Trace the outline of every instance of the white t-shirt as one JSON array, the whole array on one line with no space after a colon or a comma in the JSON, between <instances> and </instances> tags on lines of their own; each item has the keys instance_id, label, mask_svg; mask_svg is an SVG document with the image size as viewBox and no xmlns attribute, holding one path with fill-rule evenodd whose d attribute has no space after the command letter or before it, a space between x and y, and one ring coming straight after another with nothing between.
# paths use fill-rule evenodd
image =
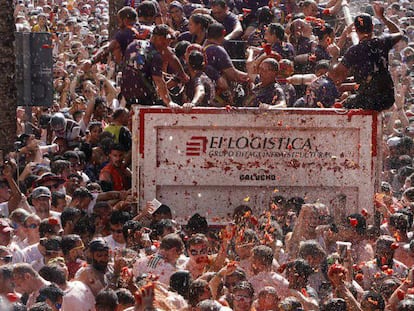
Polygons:
<instances>
[{"instance_id":1,"label":"white t-shirt","mask_svg":"<svg viewBox=\"0 0 414 311\"><path fill-rule=\"evenodd\" d=\"M95 311L95 298L92 292L89 287L82 282L78 281L72 281L67 283L68 287L64 292L62 307L62 310L69 311Z\"/></svg>"},{"instance_id":2,"label":"white t-shirt","mask_svg":"<svg viewBox=\"0 0 414 311\"><path fill-rule=\"evenodd\" d=\"M120 250L121 250L125 249L126 245L126 243L122 243L122 244L117 242L113 239L112 235L108 235L103 238L107 243L111 251Z\"/></svg>"},{"instance_id":3,"label":"white t-shirt","mask_svg":"<svg viewBox=\"0 0 414 311\"><path fill-rule=\"evenodd\" d=\"M31 264L31 263L41 259L43 256L40 252L38 248L38 244L40 243L36 243L25 248L23 251L24 262Z\"/></svg>"},{"instance_id":4,"label":"white t-shirt","mask_svg":"<svg viewBox=\"0 0 414 311\"><path fill-rule=\"evenodd\" d=\"M156 276L159 276L159 282L169 285L170 278L173 273L177 271L177 268L171 264L165 261L162 256L158 253L140 259L136 261L133 267L133 273L134 277L139 276L144 273L148 274L150 273Z\"/></svg>"}]
</instances>

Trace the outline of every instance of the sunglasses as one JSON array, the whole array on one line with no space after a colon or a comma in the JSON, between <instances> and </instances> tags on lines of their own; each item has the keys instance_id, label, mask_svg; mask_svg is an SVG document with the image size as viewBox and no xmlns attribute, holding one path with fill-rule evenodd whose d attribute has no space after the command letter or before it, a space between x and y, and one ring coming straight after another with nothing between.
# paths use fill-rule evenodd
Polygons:
<instances>
[{"instance_id":1,"label":"sunglasses","mask_svg":"<svg viewBox=\"0 0 414 311\"><path fill-rule=\"evenodd\" d=\"M13 256L11 255L6 255L8 256L0 257L0 260L5 261L3 262L8 263L12 262Z\"/></svg>"},{"instance_id":2,"label":"sunglasses","mask_svg":"<svg viewBox=\"0 0 414 311\"><path fill-rule=\"evenodd\" d=\"M250 302L252 301L252 297L243 296L241 295L234 295L233 298L235 301L244 302Z\"/></svg>"},{"instance_id":3,"label":"sunglasses","mask_svg":"<svg viewBox=\"0 0 414 311\"><path fill-rule=\"evenodd\" d=\"M189 249L189 253L193 256L202 255L206 255L208 250L206 249L208 248L204 248L198 251L194 249L190 250Z\"/></svg>"},{"instance_id":4,"label":"sunglasses","mask_svg":"<svg viewBox=\"0 0 414 311\"><path fill-rule=\"evenodd\" d=\"M39 225L37 224L32 223L34 224L29 224L25 226L26 228L35 229L39 227Z\"/></svg>"}]
</instances>

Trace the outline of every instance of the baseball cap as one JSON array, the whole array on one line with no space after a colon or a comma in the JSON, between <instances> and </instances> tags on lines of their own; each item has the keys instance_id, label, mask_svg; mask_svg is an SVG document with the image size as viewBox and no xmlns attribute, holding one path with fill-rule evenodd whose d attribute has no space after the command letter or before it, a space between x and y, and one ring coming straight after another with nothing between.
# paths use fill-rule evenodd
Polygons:
<instances>
[{"instance_id":1,"label":"baseball cap","mask_svg":"<svg viewBox=\"0 0 414 311\"><path fill-rule=\"evenodd\" d=\"M34 200L35 199L42 197L51 197L51 192L48 188L43 186L38 186L40 187L35 188L32 193L31 196Z\"/></svg>"}]
</instances>

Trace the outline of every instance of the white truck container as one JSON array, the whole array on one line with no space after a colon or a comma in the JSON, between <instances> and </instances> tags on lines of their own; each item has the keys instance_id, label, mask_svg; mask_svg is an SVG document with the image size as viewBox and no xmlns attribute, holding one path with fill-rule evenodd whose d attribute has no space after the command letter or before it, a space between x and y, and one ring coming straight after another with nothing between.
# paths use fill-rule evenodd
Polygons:
<instances>
[{"instance_id":1,"label":"white truck container","mask_svg":"<svg viewBox=\"0 0 414 311\"><path fill-rule=\"evenodd\" d=\"M269 207L274 196L281 195L288 199L297 195L309 203L318 201L327 205L335 218L340 218L351 212L356 212L364 208L372 211L374 194L378 187L381 170L381 118L379 113L367 111L350 111L327 109L282 109L266 111L248 108L225 109L195 108L189 113L175 112L165 108L145 108L136 111L134 118L133 140L134 192L139 197L140 205L155 198L171 207L176 218L183 223L196 212L207 217L211 223L223 223L229 220L236 206L246 204L257 212Z\"/></svg>"}]
</instances>

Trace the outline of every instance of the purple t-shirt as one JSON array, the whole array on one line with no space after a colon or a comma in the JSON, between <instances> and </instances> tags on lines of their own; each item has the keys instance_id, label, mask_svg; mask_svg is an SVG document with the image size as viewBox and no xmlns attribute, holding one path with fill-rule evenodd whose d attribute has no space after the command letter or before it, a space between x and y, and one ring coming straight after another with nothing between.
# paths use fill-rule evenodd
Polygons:
<instances>
[{"instance_id":1,"label":"purple t-shirt","mask_svg":"<svg viewBox=\"0 0 414 311\"><path fill-rule=\"evenodd\" d=\"M156 97L152 76L162 77L162 65L163 63L161 55L150 42L141 40L134 40L127 48L125 52L125 64L122 77L121 90L122 95L128 100L136 98L141 101L141 104L154 104Z\"/></svg>"},{"instance_id":2,"label":"purple t-shirt","mask_svg":"<svg viewBox=\"0 0 414 311\"><path fill-rule=\"evenodd\" d=\"M195 94L195 90L198 85L204 85L205 95L203 99L201 104L200 102L197 106L205 106L203 107L212 106L215 96L215 87L212 81L204 72L199 72L195 77L190 80L186 86L186 95L189 101L193 98Z\"/></svg>"},{"instance_id":3,"label":"purple t-shirt","mask_svg":"<svg viewBox=\"0 0 414 311\"><path fill-rule=\"evenodd\" d=\"M293 61L295 56L295 52L294 48L292 44L287 42L282 42L284 43L276 43L272 45L272 50L276 52L282 56L282 58L291 60Z\"/></svg>"},{"instance_id":4,"label":"purple t-shirt","mask_svg":"<svg viewBox=\"0 0 414 311\"><path fill-rule=\"evenodd\" d=\"M216 20L223 25L225 29L227 34L231 33L235 28L237 23L238 23L238 18L234 13L228 12L228 13L224 19L225 20L220 21ZM213 18L215 17L212 14Z\"/></svg>"},{"instance_id":5,"label":"purple t-shirt","mask_svg":"<svg viewBox=\"0 0 414 311\"><path fill-rule=\"evenodd\" d=\"M214 44L210 44L207 42L204 48L206 59L206 66L205 71L209 78L214 81L218 80L222 74L223 70L233 67L230 57L227 52L223 47Z\"/></svg>"},{"instance_id":6,"label":"purple t-shirt","mask_svg":"<svg viewBox=\"0 0 414 311\"><path fill-rule=\"evenodd\" d=\"M316 57L316 62L322 60L331 60L332 57L331 56L323 46L319 45L318 44L315 48L314 53Z\"/></svg>"},{"instance_id":7,"label":"purple t-shirt","mask_svg":"<svg viewBox=\"0 0 414 311\"><path fill-rule=\"evenodd\" d=\"M267 86L263 86L260 84L256 85L252 90L253 96L254 94L254 99L252 103L254 107L258 107L261 103L272 105L276 105L280 101L285 100L285 95L283 91L283 90L278 83L274 83Z\"/></svg>"},{"instance_id":8,"label":"purple t-shirt","mask_svg":"<svg viewBox=\"0 0 414 311\"><path fill-rule=\"evenodd\" d=\"M128 46L136 37L135 32L128 28L127 28L117 31L114 38L119 44L123 55L125 55L125 51Z\"/></svg>"}]
</instances>

